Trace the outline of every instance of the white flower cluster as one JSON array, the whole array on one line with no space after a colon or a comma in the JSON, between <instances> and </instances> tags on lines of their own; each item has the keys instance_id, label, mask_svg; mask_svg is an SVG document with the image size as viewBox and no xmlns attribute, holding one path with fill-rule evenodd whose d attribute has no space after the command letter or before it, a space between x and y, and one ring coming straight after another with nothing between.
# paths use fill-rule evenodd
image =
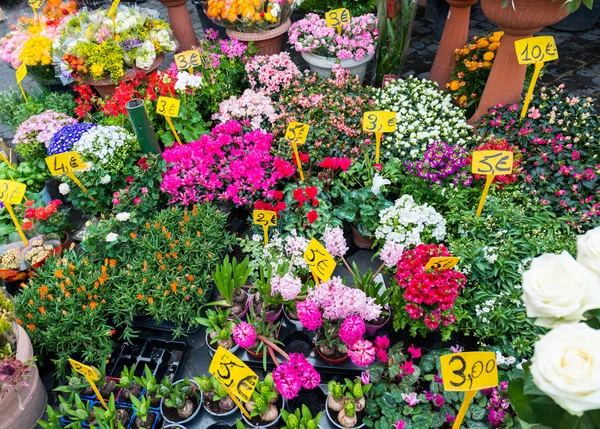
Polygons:
<instances>
[{"instance_id":1,"label":"white flower cluster","mask_svg":"<svg viewBox=\"0 0 600 429\"><path fill-rule=\"evenodd\" d=\"M510 356L504 357L501 352L497 351L496 352L496 364L499 365L512 365L516 363L516 358L512 356Z\"/></svg>"},{"instance_id":2,"label":"white flower cluster","mask_svg":"<svg viewBox=\"0 0 600 429\"><path fill-rule=\"evenodd\" d=\"M143 42L141 47L136 50L135 65L139 68L145 70L150 69L155 60L157 56L156 50L154 45L151 40L147 40Z\"/></svg>"},{"instance_id":3,"label":"white flower cluster","mask_svg":"<svg viewBox=\"0 0 600 429\"><path fill-rule=\"evenodd\" d=\"M489 263L492 264L497 260L498 256L496 252L497 251L497 247L493 246L484 246L482 249L484 255L484 259Z\"/></svg>"},{"instance_id":4,"label":"white flower cluster","mask_svg":"<svg viewBox=\"0 0 600 429\"><path fill-rule=\"evenodd\" d=\"M404 250L422 243L426 240L430 240L434 239L440 241L444 239L446 235L446 221L442 215L437 212L434 208L426 204L422 205L416 204L412 196L408 195L404 195L395 202L394 206L385 209L380 212L380 224L375 233L376 239L399 245Z\"/></svg>"},{"instance_id":5,"label":"white flower cluster","mask_svg":"<svg viewBox=\"0 0 600 429\"><path fill-rule=\"evenodd\" d=\"M437 84L428 80L409 77L404 80L396 80L388 85L382 90L377 90L376 100L376 110L397 112L397 127L395 133L385 133L380 152L384 159L395 157L405 160L419 159L430 144L436 141L442 141L452 145L460 144L466 147L471 146L474 142L472 127L467 124L463 111L452 104L450 96L438 90Z\"/></svg>"},{"instance_id":6,"label":"white flower cluster","mask_svg":"<svg viewBox=\"0 0 600 429\"><path fill-rule=\"evenodd\" d=\"M73 150L78 152L85 161L90 161L96 166L108 168L114 171L119 171L123 165L123 161L134 151L140 148L135 136L123 128L116 126L98 126L91 129L82 135L79 141L74 144Z\"/></svg>"},{"instance_id":7,"label":"white flower cluster","mask_svg":"<svg viewBox=\"0 0 600 429\"><path fill-rule=\"evenodd\" d=\"M177 44L172 40L170 32L166 29L162 28L164 29L152 30L149 35L149 40L156 42L160 46L162 50L167 51L173 51L177 48Z\"/></svg>"},{"instance_id":8,"label":"white flower cluster","mask_svg":"<svg viewBox=\"0 0 600 429\"><path fill-rule=\"evenodd\" d=\"M217 120L223 123L233 119L238 121L249 120L253 130L264 128L266 129L269 125L274 123L279 117L276 111L273 103L270 97L266 95L264 91L255 91L247 88L241 96L233 96L228 99L221 102L219 106L219 112L212 116L212 120Z\"/></svg>"},{"instance_id":9,"label":"white flower cluster","mask_svg":"<svg viewBox=\"0 0 600 429\"><path fill-rule=\"evenodd\" d=\"M177 75L177 80L173 88L177 91L185 92L188 88L195 89L202 87L203 83L202 77L199 75L190 74L186 71L180 71Z\"/></svg>"},{"instance_id":10,"label":"white flower cluster","mask_svg":"<svg viewBox=\"0 0 600 429\"><path fill-rule=\"evenodd\" d=\"M487 314L491 312L494 308L496 300L497 299L491 299L486 301L485 301L483 305L481 305L477 304L475 309L476 315L476 316L480 318L483 323L487 323L488 321Z\"/></svg>"}]
</instances>

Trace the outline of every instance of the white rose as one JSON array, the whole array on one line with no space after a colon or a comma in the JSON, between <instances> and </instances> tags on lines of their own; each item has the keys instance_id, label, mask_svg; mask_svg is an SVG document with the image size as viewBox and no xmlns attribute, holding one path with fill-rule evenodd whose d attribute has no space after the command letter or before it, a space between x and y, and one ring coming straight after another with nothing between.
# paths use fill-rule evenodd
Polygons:
<instances>
[{"instance_id":1,"label":"white rose","mask_svg":"<svg viewBox=\"0 0 600 429\"><path fill-rule=\"evenodd\" d=\"M562 323L578 322L584 319L583 313L591 309L600 308L600 280L595 274L579 263L566 251L559 255L545 254L532 260L529 270L523 273L523 293L522 298L526 305L528 317L537 318L535 325L551 328Z\"/></svg>"},{"instance_id":2,"label":"white rose","mask_svg":"<svg viewBox=\"0 0 600 429\"><path fill-rule=\"evenodd\" d=\"M63 195L67 195L70 191L70 189L69 185L65 183L61 183L59 186L59 193Z\"/></svg>"},{"instance_id":3,"label":"white rose","mask_svg":"<svg viewBox=\"0 0 600 429\"><path fill-rule=\"evenodd\" d=\"M100 179L101 184L106 184L110 183L111 179L111 176L108 174L107 174Z\"/></svg>"},{"instance_id":4,"label":"white rose","mask_svg":"<svg viewBox=\"0 0 600 429\"><path fill-rule=\"evenodd\" d=\"M561 325L553 329L535 343L534 352L530 369L535 385L564 409L573 415L580 415L586 411L600 408L600 332L583 323Z\"/></svg>"},{"instance_id":5,"label":"white rose","mask_svg":"<svg viewBox=\"0 0 600 429\"><path fill-rule=\"evenodd\" d=\"M123 213L119 213L115 216L117 220L121 221L121 222L129 220L131 216L131 214L127 212L121 212Z\"/></svg>"},{"instance_id":6,"label":"white rose","mask_svg":"<svg viewBox=\"0 0 600 429\"><path fill-rule=\"evenodd\" d=\"M109 233L108 235L107 233L106 240L108 242L113 242L117 240L119 236L115 233Z\"/></svg>"},{"instance_id":7,"label":"white rose","mask_svg":"<svg viewBox=\"0 0 600 429\"><path fill-rule=\"evenodd\" d=\"M577 236L577 261L600 276L600 227L595 227L597 228L588 231L583 235Z\"/></svg>"}]
</instances>

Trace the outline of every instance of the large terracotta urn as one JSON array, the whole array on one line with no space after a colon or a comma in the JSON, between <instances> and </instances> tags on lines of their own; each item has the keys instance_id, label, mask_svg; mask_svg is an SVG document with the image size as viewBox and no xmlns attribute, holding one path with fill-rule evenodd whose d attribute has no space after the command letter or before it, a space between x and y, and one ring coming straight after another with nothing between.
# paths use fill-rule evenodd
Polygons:
<instances>
[{"instance_id":1,"label":"large terracotta urn","mask_svg":"<svg viewBox=\"0 0 600 429\"><path fill-rule=\"evenodd\" d=\"M244 42L253 42L255 47L258 49L258 55L263 56L280 54L282 47L282 42L286 32L287 32L291 25L291 20L287 19L283 24L273 29L265 31L253 33L248 33L237 31L229 28L225 31L229 37Z\"/></svg>"},{"instance_id":2,"label":"large terracotta urn","mask_svg":"<svg viewBox=\"0 0 600 429\"><path fill-rule=\"evenodd\" d=\"M42 418L45 411L47 400L47 395L39 374L37 366L34 364L27 380L28 386L8 392L0 401L0 429L33 429L37 427L37 420ZM16 354L16 358L21 361L25 362L33 358L33 349L29 338L26 332L19 325L18 330L18 340Z\"/></svg>"},{"instance_id":3,"label":"large terracotta urn","mask_svg":"<svg viewBox=\"0 0 600 429\"><path fill-rule=\"evenodd\" d=\"M563 0L514 0L515 9L509 4L506 8L501 7L502 0L481 0L481 6L484 14L504 31L504 35L477 110L469 122L474 125L482 115L486 113L489 108L499 103L511 104L520 102L526 71L526 65L520 65L517 60L514 42L519 39L531 37L545 27L556 23L568 15L567 7L563 7Z\"/></svg>"},{"instance_id":4,"label":"large terracotta urn","mask_svg":"<svg viewBox=\"0 0 600 429\"><path fill-rule=\"evenodd\" d=\"M189 12L186 4L188 0L159 0L167 8L169 20L174 36L178 42L179 47L179 51L186 51L199 44L191 20Z\"/></svg>"},{"instance_id":5,"label":"large terracotta urn","mask_svg":"<svg viewBox=\"0 0 600 429\"><path fill-rule=\"evenodd\" d=\"M429 80L435 81L438 85L439 89L445 89L455 66L455 59L454 50L463 47L468 41L469 24L471 7L478 0L447 0L450 5L450 9L431 71L429 75Z\"/></svg>"}]
</instances>

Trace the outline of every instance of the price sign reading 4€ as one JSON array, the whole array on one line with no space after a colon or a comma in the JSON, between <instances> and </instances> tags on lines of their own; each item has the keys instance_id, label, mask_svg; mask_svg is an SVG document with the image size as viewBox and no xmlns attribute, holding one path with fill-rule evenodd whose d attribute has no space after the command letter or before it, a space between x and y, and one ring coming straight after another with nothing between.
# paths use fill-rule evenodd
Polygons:
<instances>
[{"instance_id":1,"label":"price sign reading 4\u20ac","mask_svg":"<svg viewBox=\"0 0 600 429\"><path fill-rule=\"evenodd\" d=\"M85 187L74 174L73 172L82 169L84 165L78 153L74 151L72 151L46 157L46 163L50 171L54 175L58 175L67 174L85 193L89 193Z\"/></svg>"},{"instance_id":2,"label":"price sign reading 4\u20ac","mask_svg":"<svg viewBox=\"0 0 600 429\"><path fill-rule=\"evenodd\" d=\"M109 409L108 408L102 396L95 385L95 381L97 381L100 379L99 372L93 368L83 364L70 358L68 360L71 365L76 372L84 376L94 391L99 401L101 402L105 409Z\"/></svg>"},{"instance_id":3,"label":"price sign reading 4\u20ac","mask_svg":"<svg viewBox=\"0 0 600 429\"><path fill-rule=\"evenodd\" d=\"M498 373L495 353L491 352L467 352L463 353L445 355L440 357L441 369L444 388L447 391L465 391L465 396L459 412L455 421L452 429L457 429L459 428L471 402L478 390L495 387L498 385Z\"/></svg>"},{"instance_id":4,"label":"price sign reading 4\u20ac","mask_svg":"<svg viewBox=\"0 0 600 429\"><path fill-rule=\"evenodd\" d=\"M300 178L303 182L304 177L300 159L298 151L298 146L303 145L306 141L310 127L310 125L298 122L290 122L287 127L285 135L285 139L291 143L295 156L298 170Z\"/></svg>"},{"instance_id":5,"label":"price sign reading 4\u20ac","mask_svg":"<svg viewBox=\"0 0 600 429\"><path fill-rule=\"evenodd\" d=\"M474 151L472 157L472 173L475 174L486 175L486 182L482 196L477 210L476 217L480 216L491 184L496 175L507 175L512 173L513 159L513 151L487 150L483 150L481 151Z\"/></svg>"},{"instance_id":6,"label":"price sign reading 4\u20ac","mask_svg":"<svg viewBox=\"0 0 600 429\"><path fill-rule=\"evenodd\" d=\"M156 112L159 114L164 116L169 126L177 141L180 145L182 144L180 139L175 129L171 120L172 117L177 117L179 112L180 104L180 100L174 98L162 96L158 98Z\"/></svg>"},{"instance_id":7,"label":"price sign reading 4\u20ac","mask_svg":"<svg viewBox=\"0 0 600 429\"><path fill-rule=\"evenodd\" d=\"M375 111L364 112L363 121L363 131L368 132L375 132L376 138L376 151L375 162L379 164L381 139L383 132L392 132L396 130L397 125L396 112Z\"/></svg>"},{"instance_id":8,"label":"price sign reading 4\u20ac","mask_svg":"<svg viewBox=\"0 0 600 429\"><path fill-rule=\"evenodd\" d=\"M535 64L534 71L521 113L521 118L524 118L527 112L539 74L545 62L552 61L558 59L558 52L556 48L556 44L553 36L540 36L517 40L514 42L519 64Z\"/></svg>"},{"instance_id":9,"label":"price sign reading 4\u20ac","mask_svg":"<svg viewBox=\"0 0 600 429\"><path fill-rule=\"evenodd\" d=\"M250 399L258 381L258 376L243 362L229 351L219 345L209 366L209 373L216 377L227 390L230 396L242 411L250 418L248 413L244 407L238 402L240 400L245 403Z\"/></svg>"},{"instance_id":10,"label":"price sign reading 4\u20ac","mask_svg":"<svg viewBox=\"0 0 600 429\"><path fill-rule=\"evenodd\" d=\"M188 70L191 75L193 72L193 67L197 67L201 65L200 56L198 50L189 50L176 54L174 57L175 62L179 70L189 69Z\"/></svg>"},{"instance_id":11,"label":"price sign reading 4\u20ac","mask_svg":"<svg viewBox=\"0 0 600 429\"><path fill-rule=\"evenodd\" d=\"M452 269L459 262L460 258L458 257L432 257L428 262L425 267L426 270L431 269L437 270L441 270Z\"/></svg>"},{"instance_id":12,"label":"price sign reading 4\u20ac","mask_svg":"<svg viewBox=\"0 0 600 429\"><path fill-rule=\"evenodd\" d=\"M312 238L307 247L303 255L312 273L316 283L320 280L326 282L329 280L335 269L336 264L333 258L322 244L314 238Z\"/></svg>"},{"instance_id":13,"label":"price sign reading 4\u20ac","mask_svg":"<svg viewBox=\"0 0 600 429\"><path fill-rule=\"evenodd\" d=\"M14 224L17 231L25 246L29 244L27 239L24 234L12 208L12 205L21 203L26 190L26 185L15 181L5 180L0 180L0 199L4 204Z\"/></svg>"},{"instance_id":14,"label":"price sign reading 4\u20ac","mask_svg":"<svg viewBox=\"0 0 600 429\"><path fill-rule=\"evenodd\" d=\"M342 29L343 25L351 23L351 15L349 10L344 8L335 9L330 11L326 13L325 17L326 17L327 26L332 27L336 27L338 34L341 34Z\"/></svg>"},{"instance_id":15,"label":"price sign reading 4\u20ac","mask_svg":"<svg viewBox=\"0 0 600 429\"><path fill-rule=\"evenodd\" d=\"M275 211L263 210L253 210L253 218L254 224L260 225L263 227L264 235L264 244L267 245L268 243L268 226L277 226L277 214Z\"/></svg>"}]
</instances>

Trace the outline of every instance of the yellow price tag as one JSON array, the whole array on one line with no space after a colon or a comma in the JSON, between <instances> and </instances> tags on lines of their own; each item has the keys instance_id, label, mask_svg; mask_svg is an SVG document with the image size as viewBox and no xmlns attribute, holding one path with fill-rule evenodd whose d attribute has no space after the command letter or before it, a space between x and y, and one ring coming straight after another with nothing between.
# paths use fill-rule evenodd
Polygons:
<instances>
[{"instance_id":1,"label":"yellow price tag","mask_svg":"<svg viewBox=\"0 0 600 429\"><path fill-rule=\"evenodd\" d=\"M441 270L452 269L459 262L460 258L458 257L432 257L428 262L425 267L426 270L430 269Z\"/></svg>"},{"instance_id":2,"label":"yellow price tag","mask_svg":"<svg viewBox=\"0 0 600 429\"><path fill-rule=\"evenodd\" d=\"M181 145L182 143L179 136L175 129L171 120L171 117L177 117L179 112L180 104L180 100L174 98L162 96L158 98L156 112L159 114L164 116L168 124L178 143Z\"/></svg>"},{"instance_id":3,"label":"yellow price tag","mask_svg":"<svg viewBox=\"0 0 600 429\"><path fill-rule=\"evenodd\" d=\"M303 145L306 141L310 125L304 123L296 122L289 122L285 135L285 139L291 143L295 143L298 145Z\"/></svg>"},{"instance_id":4,"label":"yellow price tag","mask_svg":"<svg viewBox=\"0 0 600 429\"><path fill-rule=\"evenodd\" d=\"M376 138L376 153L375 162L379 164L380 152L380 148L382 133L395 131L397 126L397 116L396 112L378 111L369 111L364 113L363 118L363 131L368 132L375 132Z\"/></svg>"},{"instance_id":5,"label":"yellow price tag","mask_svg":"<svg viewBox=\"0 0 600 429\"><path fill-rule=\"evenodd\" d=\"M200 53L196 50L189 50L177 54L174 56L174 60L179 70L189 69L191 75L193 67L197 67L201 66Z\"/></svg>"},{"instance_id":6,"label":"yellow price tag","mask_svg":"<svg viewBox=\"0 0 600 429\"><path fill-rule=\"evenodd\" d=\"M512 173L513 163L513 154L511 151L489 150L485 150L481 151L474 151L472 157L472 173L486 175L486 182L480 202L476 213L476 217L480 216L490 187L496 175L507 175Z\"/></svg>"},{"instance_id":7,"label":"yellow price tag","mask_svg":"<svg viewBox=\"0 0 600 429\"><path fill-rule=\"evenodd\" d=\"M267 245L268 243L268 226L277 226L277 213L273 211L265 210L253 210L253 218L254 224L260 225L263 227L264 237L264 244Z\"/></svg>"},{"instance_id":8,"label":"yellow price tag","mask_svg":"<svg viewBox=\"0 0 600 429\"><path fill-rule=\"evenodd\" d=\"M46 163L50 171L54 175L59 175L66 174L81 188L83 192L87 194L88 190L74 174L73 172L82 169L84 165L78 153L74 151L72 151L46 157Z\"/></svg>"},{"instance_id":9,"label":"yellow price tag","mask_svg":"<svg viewBox=\"0 0 600 429\"><path fill-rule=\"evenodd\" d=\"M312 238L307 247L303 255L312 273L316 283L320 280L326 282L329 280L335 269L336 263L333 258L322 244L314 238Z\"/></svg>"},{"instance_id":10,"label":"yellow price tag","mask_svg":"<svg viewBox=\"0 0 600 429\"><path fill-rule=\"evenodd\" d=\"M95 381L101 380L98 371L93 368L83 364L70 358L68 360L71 365L75 371L84 376L92 388L96 395L99 401L101 402L105 409L109 409L108 408L102 396L95 385Z\"/></svg>"},{"instance_id":11,"label":"yellow price tag","mask_svg":"<svg viewBox=\"0 0 600 429\"><path fill-rule=\"evenodd\" d=\"M337 28L338 34L341 34L342 26L346 24L351 24L351 15L349 10L344 8L339 8L330 11L326 13L325 17L326 17L327 26Z\"/></svg>"},{"instance_id":12,"label":"yellow price tag","mask_svg":"<svg viewBox=\"0 0 600 429\"><path fill-rule=\"evenodd\" d=\"M555 41L553 36L537 36L539 37L534 37L517 40L514 42L519 64L531 64L539 62L546 62L555 60L559 58Z\"/></svg>"},{"instance_id":13,"label":"yellow price tag","mask_svg":"<svg viewBox=\"0 0 600 429\"><path fill-rule=\"evenodd\" d=\"M110 10L109 8L108 15L109 17L113 17L116 13L116 11L119 5L120 1L121 0L114 0L112 4Z\"/></svg>"},{"instance_id":14,"label":"yellow price tag","mask_svg":"<svg viewBox=\"0 0 600 429\"><path fill-rule=\"evenodd\" d=\"M28 0L28 5L33 9L39 9L43 4L45 0Z\"/></svg>"},{"instance_id":15,"label":"yellow price tag","mask_svg":"<svg viewBox=\"0 0 600 429\"><path fill-rule=\"evenodd\" d=\"M216 377L225 387L229 389L231 393L245 403L250 399L258 381L258 377L247 365L234 355L223 347L219 346L209 366L209 373Z\"/></svg>"},{"instance_id":16,"label":"yellow price tag","mask_svg":"<svg viewBox=\"0 0 600 429\"><path fill-rule=\"evenodd\" d=\"M0 200L5 204L20 204L24 196L26 189L26 185L15 181L5 180L0 180Z\"/></svg>"},{"instance_id":17,"label":"yellow price tag","mask_svg":"<svg viewBox=\"0 0 600 429\"><path fill-rule=\"evenodd\" d=\"M4 162L13 170L15 170L15 168L11 163L4 152L0 152L0 159Z\"/></svg>"},{"instance_id":18,"label":"yellow price tag","mask_svg":"<svg viewBox=\"0 0 600 429\"><path fill-rule=\"evenodd\" d=\"M27 74L27 67L24 62L16 69L16 80L22 94L26 102L27 102L27 97L25 93L21 83Z\"/></svg>"}]
</instances>

